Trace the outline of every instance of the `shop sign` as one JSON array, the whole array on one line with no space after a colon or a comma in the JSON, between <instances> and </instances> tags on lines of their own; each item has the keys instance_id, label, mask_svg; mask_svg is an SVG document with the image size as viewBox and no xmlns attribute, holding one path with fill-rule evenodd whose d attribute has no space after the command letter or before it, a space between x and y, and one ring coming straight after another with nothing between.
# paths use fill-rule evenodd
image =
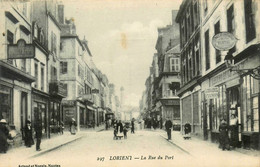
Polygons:
<instances>
[{"instance_id":1,"label":"shop sign","mask_svg":"<svg viewBox=\"0 0 260 167\"><path fill-rule=\"evenodd\" d=\"M220 84L230 80L230 79L234 78L238 76L238 74L233 71L232 73L230 70L225 70L227 71L224 71L218 74L211 78L210 79L210 86L212 86Z\"/></svg>"},{"instance_id":2,"label":"shop sign","mask_svg":"<svg viewBox=\"0 0 260 167\"><path fill-rule=\"evenodd\" d=\"M164 100L161 102L165 105L180 105L180 100Z\"/></svg>"},{"instance_id":3,"label":"shop sign","mask_svg":"<svg viewBox=\"0 0 260 167\"><path fill-rule=\"evenodd\" d=\"M235 45L237 41L236 37L231 33L227 32L222 32L220 33L219 33L213 36L212 41L212 45L213 45L215 49L223 51L227 51L235 46Z\"/></svg>"},{"instance_id":4,"label":"shop sign","mask_svg":"<svg viewBox=\"0 0 260 167\"><path fill-rule=\"evenodd\" d=\"M88 101L93 102L93 95L91 94L85 94L81 95L82 100L84 101Z\"/></svg>"},{"instance_id":5,"label":"shop sign","mask_svg":"<svg viewBox=\"0 0 260 167\"><path fill-rule=\"evenodd\" d=\"M210 88L209 88L204 91L206 99L211 99L218 98L219 90L219 88L217 87L212 87Z\"/></svg>"},{"instance_id":6,"label":"shop sign","mask_svg":"<svg viewBox=\"0 0 260 167\"><path fill-rule=\"evenodd\" d=\"M8 50L8 54L7 55L8 59L21 59L34 58L35 56L35 46L32 44L26 44L25 40L23 39L19 39L17 42L17 44L9 44L7 50Z\"/></svg>"},{"instance_id":7,"label":"shop sign","mask_svg":"<svg viewBox=\"0 0 260 167\"><path fill-rule=\"evenodd\" d=\"M67 101L62 101L62 105L67 106L75 106L75 101L73 100L65 100Z\"/></svg>"},{"instance_id":8,"label":"shop sign","mask_svg":"<svg viewBox=\"0 0 260 167\"><path fill-rule=\"evenodd\" d=\"M92 89L91 93L92 91L92 94L98 94L99 92L99 90L97 89Z\"/></svg>"}]
</instances>

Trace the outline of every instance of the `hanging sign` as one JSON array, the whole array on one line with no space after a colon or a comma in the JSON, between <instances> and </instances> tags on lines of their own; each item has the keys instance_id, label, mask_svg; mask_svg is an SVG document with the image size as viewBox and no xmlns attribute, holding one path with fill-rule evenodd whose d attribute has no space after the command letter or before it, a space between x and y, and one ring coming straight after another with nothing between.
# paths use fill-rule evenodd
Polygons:
<instances>
[{"instance_id":1,"label":"hanging sign","mask_svg":"<svg viewBox=\"0 0 260 167\"><path fill-rule=\"evenodd\" d=\"M212 40L212 44L215 49L223 51L227 51L235 46L235 45L237 41L236 37L231 33L227 32L223 32L219 33L213 36Z\"/></svg>"},{"instance_id":2,"label":"hanging sign","mask_svg":"<svg viewBox=\"0 0 260 167\"><path fill-rule=\"evenodd\" d=\"M32 44L26 44L25 40L23 39L19 39L17 42L17 44L9 44L7 50L8 48L8 53L7 55L8 59L19 59L34 58L35 56L35 46Z\"/></svg>"}]
</instances>

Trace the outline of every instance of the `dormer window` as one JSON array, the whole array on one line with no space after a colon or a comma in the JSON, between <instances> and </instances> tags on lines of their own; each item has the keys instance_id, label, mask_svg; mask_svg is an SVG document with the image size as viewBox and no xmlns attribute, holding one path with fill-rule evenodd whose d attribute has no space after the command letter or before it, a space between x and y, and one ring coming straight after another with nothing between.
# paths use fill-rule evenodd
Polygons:
<instances>
[{"instance_id":1,"label":"dormer window","mask_svg":"<svg viewBox=\"0 0 260 167\"><path fill-rule=\"evenodd\" d=\"M45 40L44 36L43 29L40 29L39 33L40 31L39 35L41 36L39 38L41 39L39 39L41 44L44 44L44 40Z\"/></svg>"}]
</instances>

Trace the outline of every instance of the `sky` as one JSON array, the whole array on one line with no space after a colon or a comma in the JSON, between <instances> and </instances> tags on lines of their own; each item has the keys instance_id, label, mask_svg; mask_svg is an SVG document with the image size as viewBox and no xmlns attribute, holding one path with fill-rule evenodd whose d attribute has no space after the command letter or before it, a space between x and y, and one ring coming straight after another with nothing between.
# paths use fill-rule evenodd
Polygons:
<instances>
[{"instance_id":1,"label":"sky","mask_svg":"<svg viewBox=\"0 0 260 167\"><path fill-rule=\"evenodd\" d=\"M88 42L93 58L94 62L101 72L107 76L110 83L114 83L116 87L116 94L120 96L120 87L123 86L125 91L124 90L125 105L139 106L139 101L142 97L142 93L145 89L145 81L149 74L149 69L151 65L153 56L156 52L155 47L158 35L157 30L158 27L164 27L172 23L171 10L178 10L181 0L76 0L63 0L65 7L65 17L74 19L78 36L82 39L85 37Z\"/></svg>"}]
</instances>

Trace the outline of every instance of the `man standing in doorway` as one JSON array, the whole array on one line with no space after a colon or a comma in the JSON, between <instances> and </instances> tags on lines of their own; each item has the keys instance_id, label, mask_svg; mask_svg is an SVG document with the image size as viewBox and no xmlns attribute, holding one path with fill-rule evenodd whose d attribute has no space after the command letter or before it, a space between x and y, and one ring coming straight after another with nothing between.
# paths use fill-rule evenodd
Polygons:
<instances>
[{"instance_id":1,"label":"man standing in doorway","mask_svg":"<svg viewBox=\"0 0 260 167\"><path fill-rule=\"evenodd\" d=\"M171 140L171 132L172 126L172 122L168 116L167 118L167 122L166 120L165 127L167 132L168 138L168 140Z\"/></svg>"},{"instance_id":2,"label":"man standing in doorway","mask_svg":"<svg viewBox=\"0 0 260 167\"><path fill-rule=\"evenodd\" d=\"M36 135L35 134L36 140L36 151L41 151L40 147L42 135L42 125L41 121L36 121L35 125L35 129Z\"/></svg>"}]
</instances>

